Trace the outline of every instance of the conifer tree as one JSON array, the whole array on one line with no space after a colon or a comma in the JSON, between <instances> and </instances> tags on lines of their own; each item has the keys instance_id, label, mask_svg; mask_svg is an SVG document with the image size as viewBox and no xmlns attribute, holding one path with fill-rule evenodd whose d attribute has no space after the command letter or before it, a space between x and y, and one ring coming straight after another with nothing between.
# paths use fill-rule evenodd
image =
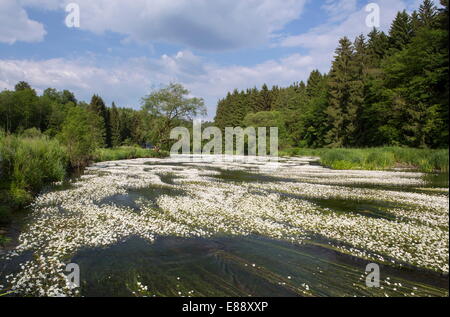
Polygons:
<instances>
[{"instance_id":1,"label":"conifer tree","mask_svg":"<svg viewBox=\"0 0 450 317\"><path fill-rule=\"evenodd\" d=\"M424 2L420 5L418 15L420 23L421 26L428 27L433 27L436 23L437 8L435 6L431 0L424 0Z\"/></svg>"},{"instance_id":2,"label":"conifer tree","mask_svg":"<svg viewBox=\"0 0 450 317\"><path fill-rule=\"evenodd\" d=\"M102 128L104 132L104 143L107 147L111 147L111 129L109 117L109 112L105 105L105 104L101 97L97 95L94 95L91 100L91 102L88 109L98 115L102 118Z\"/></svg>"},{"instance_id":3,"label":"conifer tree","mask_svg":"<svg viewBox=\"0 0 450 317\"><path fill-rule=\"evenodd\" d=\"M417 11L413 11L413 12L411 15L411 19L412 35L415 36L420 28L423 26L421 21L420 18L419 14Z\"/></svg>"},{"instance_id":4,"label":"conifer tree","mask_svg":"<svg viewBox=\"0 0 450 317\"><path fill-rule=\"evenodd\" d=\"M391 51L395 52L404 49L406 45L410 43L413 31L411 23L411 19L406 10L398 13L390 28L389 37Z\"/></svg>"},{"instance_id":5,"label":"conifer tree","mask_svg":"<svg viewBox=\"0 0 450 317\"><path fill-rule=\"evenodd\" d=\"M253 110L256 114L258 112L269 111L271 110L273 99L271 91L269 90L267 85L265 83L262 87L261 91L258 92L254 91L253 94L253 100L252 102L253 106Z\"/></svg>"},{"instance_id":6,"label":"conifer tree","mask_svg":"<svg viewBox=\"0 0 450 317\"><path fill-rule=\"evenodd\" d=\"M310 75L307 81L306 92L308 97L311 98L317 96L319 87L323 79L323 77L319 70L313 70L310 74Z\"/></svg>"},{"instance_id":7,"label":"conifer tree","mask_svg":"<svg viewBox=\"0 0 450 317\"><path fill-rule=\"evenodd\" d=\"M112 106L112 107L110 111L110 115L111 133L111 143L112 147L117 147L121 145L121 131L120 118L119 113L116 106L114 102L113 101Z\"/></svg>"},{"instance_id":8,"label":"conifer tree","mask_svg":"<svg viewBox=\"0 0 450 317\"><path fill-rule=\"evenodd\" d=\"M370 61L370 65L374 67L378 67L380 65L381 61L386 55L388 51L389 47L389 39L387 35L383 32L379 32L375 27L368 35L367 48L367 52L369 56Z\"/></svg>"},{"instance_id":9,"label":"conifer tree","mask_svg":"<svg viewBox=\"0 0 450 317\"><path fill-rule=\"evenodd\" d=\"M353 112L353 110L349 109L352 105L350 104L352 88L350 84L353 79L352 72L353 45L346 36L339 41L339 46L336 50L336 55L332 67L328 84L329 84L329 105L326 111L329 122L329 130L326 137L326 140L330 147L341 147L345 145L346 127L347 115L348 111Z\"/></svg>"}]
</instances>

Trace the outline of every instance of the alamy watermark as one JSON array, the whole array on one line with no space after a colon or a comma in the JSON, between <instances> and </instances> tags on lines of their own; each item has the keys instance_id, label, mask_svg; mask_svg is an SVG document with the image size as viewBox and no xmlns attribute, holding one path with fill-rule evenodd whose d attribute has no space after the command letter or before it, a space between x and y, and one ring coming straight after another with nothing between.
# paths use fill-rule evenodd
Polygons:
<instances>
[{"instance_id":1,"label":"alamy watermark","mask_svg":"<svg viewBox=\"0 0 450 317\"><path fill-rule=\"evenodd\" d=\"M80 287L80 268L78 264L74 263L69 263L68 265L67 263L65 270L68 274L66 275L66 279L68 287L71 289L75 289Z\"/></svg>"},{"instance_id":2,"label":"alamy watermark","mask_svg":"<svg viewBox=\"0 0 450 317\"><path fill-rule=\"evenodd\" d=\"M279 149L279 136L277 127L249 127L245 128L239 127L226 127L223 132L217 127L207 127L202 132L202 124L200 120L193 121L192 138L190 130L184 127L178 127L173 129L170 134L170 138L177 141L171 148L170 155L177 158L184 158L191 161L214 162L220 161L227 162L263 162L268 163L264 167L277 168Z\"/></svg>"},{"instance_id":3,"label":"alamy watermark","mask_svg":"<svg viewBox=\"0 0 450 317\"><path fill-rule=\"evenodd\" d=\"M370 28L379 28L381 24L380 23L380 11L381 13L380 6L376 3L370 3L365 7L365 11L369 13L366 18L366 26Z\"/></svg>"},{"instance_id":4,"label":"alamy watermark","mask_svg":"<svg viewBox=\"0 0 450 317\"><path fill-rule=\"evenodd\" d=\"M380 268L378 264L374 263L371 263L366 266L366 275L367 273L366 280L366 286L370 288L380 288Z\"/></svg>"},{"instance_id":5,"label":"alamy watermark","mask_svg":"<svg viewBox=\"0 0 450 317\"><path fill-rule=\"evenodd\" d=\"M69 13L68 14L65 19L65 23L68 28L80 28L80 8L78 4L76 3L70 3L66 6L65 11Z\"/></svg>"}]
</instances>

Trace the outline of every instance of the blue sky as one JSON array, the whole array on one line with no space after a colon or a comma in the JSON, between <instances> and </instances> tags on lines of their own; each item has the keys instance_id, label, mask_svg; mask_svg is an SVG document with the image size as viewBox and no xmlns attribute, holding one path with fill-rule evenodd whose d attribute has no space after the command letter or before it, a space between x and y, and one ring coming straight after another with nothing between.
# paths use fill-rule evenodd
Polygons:
<instances>
[{"instance_id":1,"label":"blue sky","mask_svg":"<svg viewBox=\"0 0 450 317\"><path fill-rule=\"evenodd\" d=\"M418 7L420 0L384 0L374 1L352 0L135 0L0 0L0 89L12 89L15 83L21 80L27 81L40 92L47 87L72 90L80 100L88 101L93 93L100 94L109 105L112 101L121 106L139 108L141 98L152 90L170 82L180 82L188 88L193 96L204 98L208 108L208 119L214 118L217 100L234 88L243 89L264 84L286 86L296 81L305 80L313 69L328 71L338 39L345 35L353 38L362 33L368 33L366 5L372 1L380 6L381 29L387 30L397 11L405 9L409 11ZM73 2L80 6L80 28L68 28L65 24L67 4Z\"/></svg>"}]
</instances>

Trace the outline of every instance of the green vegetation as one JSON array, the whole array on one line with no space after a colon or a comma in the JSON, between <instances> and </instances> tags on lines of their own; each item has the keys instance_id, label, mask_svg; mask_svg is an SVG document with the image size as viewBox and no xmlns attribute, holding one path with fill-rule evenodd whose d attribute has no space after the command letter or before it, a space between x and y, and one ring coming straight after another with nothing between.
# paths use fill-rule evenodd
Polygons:
<instances>
[{"instance_id":1,"label":"green vegetation","mask_svg":"<svg viewBox=\"0 0 450 317\"><path fill-rule=\"evenodd\" d=\"M63 180L66 175L67 167L67 155L64 147L56 140L49 139L48 137L40 135L35 131L31 130L21 136L7 135L0 134L0 172L1 176L0 193L0 221L8 219L12 210L22 207L29 203L33 195L41 190L45 185L49 183Z\"/></svg>"},{"instance_id":2,"label":"green vegetation","mask_svg":"<svg viewBox=\"0 0 450 317\"><path fill-rule=\"evenodd\" d=\"M195 115L204 113L203 100L196 98L187 98L189 91L177 84L172 84L144 98L142 110L119 108L114 104L109 109L99 95L93 95L90 104L78 101L70 90L58 91L52 88L46 89L40 97L27 82L18 82L14 91L4 90L0 94L0 222L8 222L13 211L24 207L30 203L33 197L47 185L62 180L74 170L81 170L92 162L139 158L163 157L169 154L165 151L171 146L167 136L174 124L190 127L186 120ZM156 144L155 150L144 150L142 145Z\"/></svg>"},{"instance_id":3,"label":"green vegetation","mask_svg":"<svg viewBox=\"0 0 450 317\"><path fill-rule=\"evenodd\" d=\"M103 136L104 126L103 128L101 117L95 114L95 113L79 107L75 107L70 110L64 122L62 130L58 136L66 146L67 152L71 166L79 168L88 165L89 162L93 160L95 150L104 145L103 140Z\"/></svg>"},{"instance_id":4,"label":"green vegetation","mask_svg":"<svg viewBox=\"0 0 450 317\"><path fill-rule=\"evenodd\" d=\"M382 170L398 168L409 168L425 172L449 172L449 149L440 150L420 149L393 147L383 147L381 148L353 149L305 149L295 148L282 151L279 155L288 156L313 156L320 157L321 164L336 169Z\"/></svg>"},{"instance_id":5,"label":"green vegetation","mask_svg":"<svg viewBox=\"0 0 450 317\"><path fill-rule=\"evenodd\" d=\"M170 133L173 128L185 125L193 118L199 115L206 115L206 110L203 99L195 98L188 98L189 92L181 84L169 84L169 86L154 92L142 99L142 108L144 113L158 119L153 120L153 125L150 134L158 148L169 150L172 142L174 141L170 139Z\"/></svg>"},{"instance_id":6,"label":"green vegetation","mask_svg":"<svg viewBox=\"0 0 450 317\"><path fill-rule=\"evenodd\" d=\"M322 148L358 148L392 146L420 148L448 148L449 132L448 118L449 102L448 59L448 0L441 1L443 8L438 10L430 0L425 0L418 11L410 15L404 11L397 14L388 35L375 29L366 36L360 35L353 41L345 37L340 40L330 72L323 74L316 70L311 73L307 82L296 83L286 88L282 88L275 86L270 89L264 84L260 90L255 88L244 91L235 90L219 101L215 124L223 130L227 127L259 126L253 116L263 113L265 118L271 117L266 113L272 112L274 117L281 113L284 124L277 121L275 126L286 126L288 139L280 142L281 147Z\"/></svg>"},{"instance_id":7,"label":"green vegetation","mask_svg":"<svg viewBox=\"0 0 450 317\"><path fill-rule=\"evenodd\" d=\"M82 121L76 119L86 119L86 111L79 109L75 111L74 123L77 127L71 128L71 121L64 127L62 135L72 140L63 145L56 139L51 139L35 130L28 130L20 135L8 135L0 134L0 173L1 177L0 186L0 223L6 223L10 221L13 212L24 207L31 202L32 198L47 185L54 182L63 181L70 173L71 168L83 166L84 163L139 158L165 157L169 153L162 151L157 152L137 147L125 146L113 149L97 148L93 146L92 135L87 131L83 132L87 125L76 125ZM71 131L76 134L65 135Z\"/></svg>"},{"instance_id":8,"label":"green vegetation","mask_svg":"<svg viewBox=\"0 0 450 317\"><path fill-rule=\"evenodd\" d=\"M137 147L125 146L116 148L108 149L103 148L97 149L94 155L94 160L97 162L101 162L123 160L129 159L144 158L160 158L168 156L168 152L162 151L157 152L153 150L145 149Z\"/></svg>"}]
</instances>

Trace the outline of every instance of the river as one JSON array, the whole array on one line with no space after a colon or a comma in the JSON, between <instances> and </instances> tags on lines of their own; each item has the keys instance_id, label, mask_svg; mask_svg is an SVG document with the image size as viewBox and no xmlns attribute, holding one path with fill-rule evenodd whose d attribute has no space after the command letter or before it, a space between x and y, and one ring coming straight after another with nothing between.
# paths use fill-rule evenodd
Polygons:
<instances>
[{"instance_id":1,"label":"river","mask_svg":"<svg viewBox=\"0 0 450 317\"><path fill-rule=\"evenodd\" d=\"M396 171L336 171L319 166L315 158L283 158L276 164L254 161L235 162L218 160L209 162L174 158L170 159L142 159L95 164L74 182L57 184L37 197L18 238L17 246L0 257L0 290L11 291L10 296L302 296L448 296L449 216L448 176ZM68 284L65 270L67 263L75 263L80 269L80 285L75 289ZM380 268L380 287L367 287L366 266L373 262Z\"/></svg>"}]
</instances>

